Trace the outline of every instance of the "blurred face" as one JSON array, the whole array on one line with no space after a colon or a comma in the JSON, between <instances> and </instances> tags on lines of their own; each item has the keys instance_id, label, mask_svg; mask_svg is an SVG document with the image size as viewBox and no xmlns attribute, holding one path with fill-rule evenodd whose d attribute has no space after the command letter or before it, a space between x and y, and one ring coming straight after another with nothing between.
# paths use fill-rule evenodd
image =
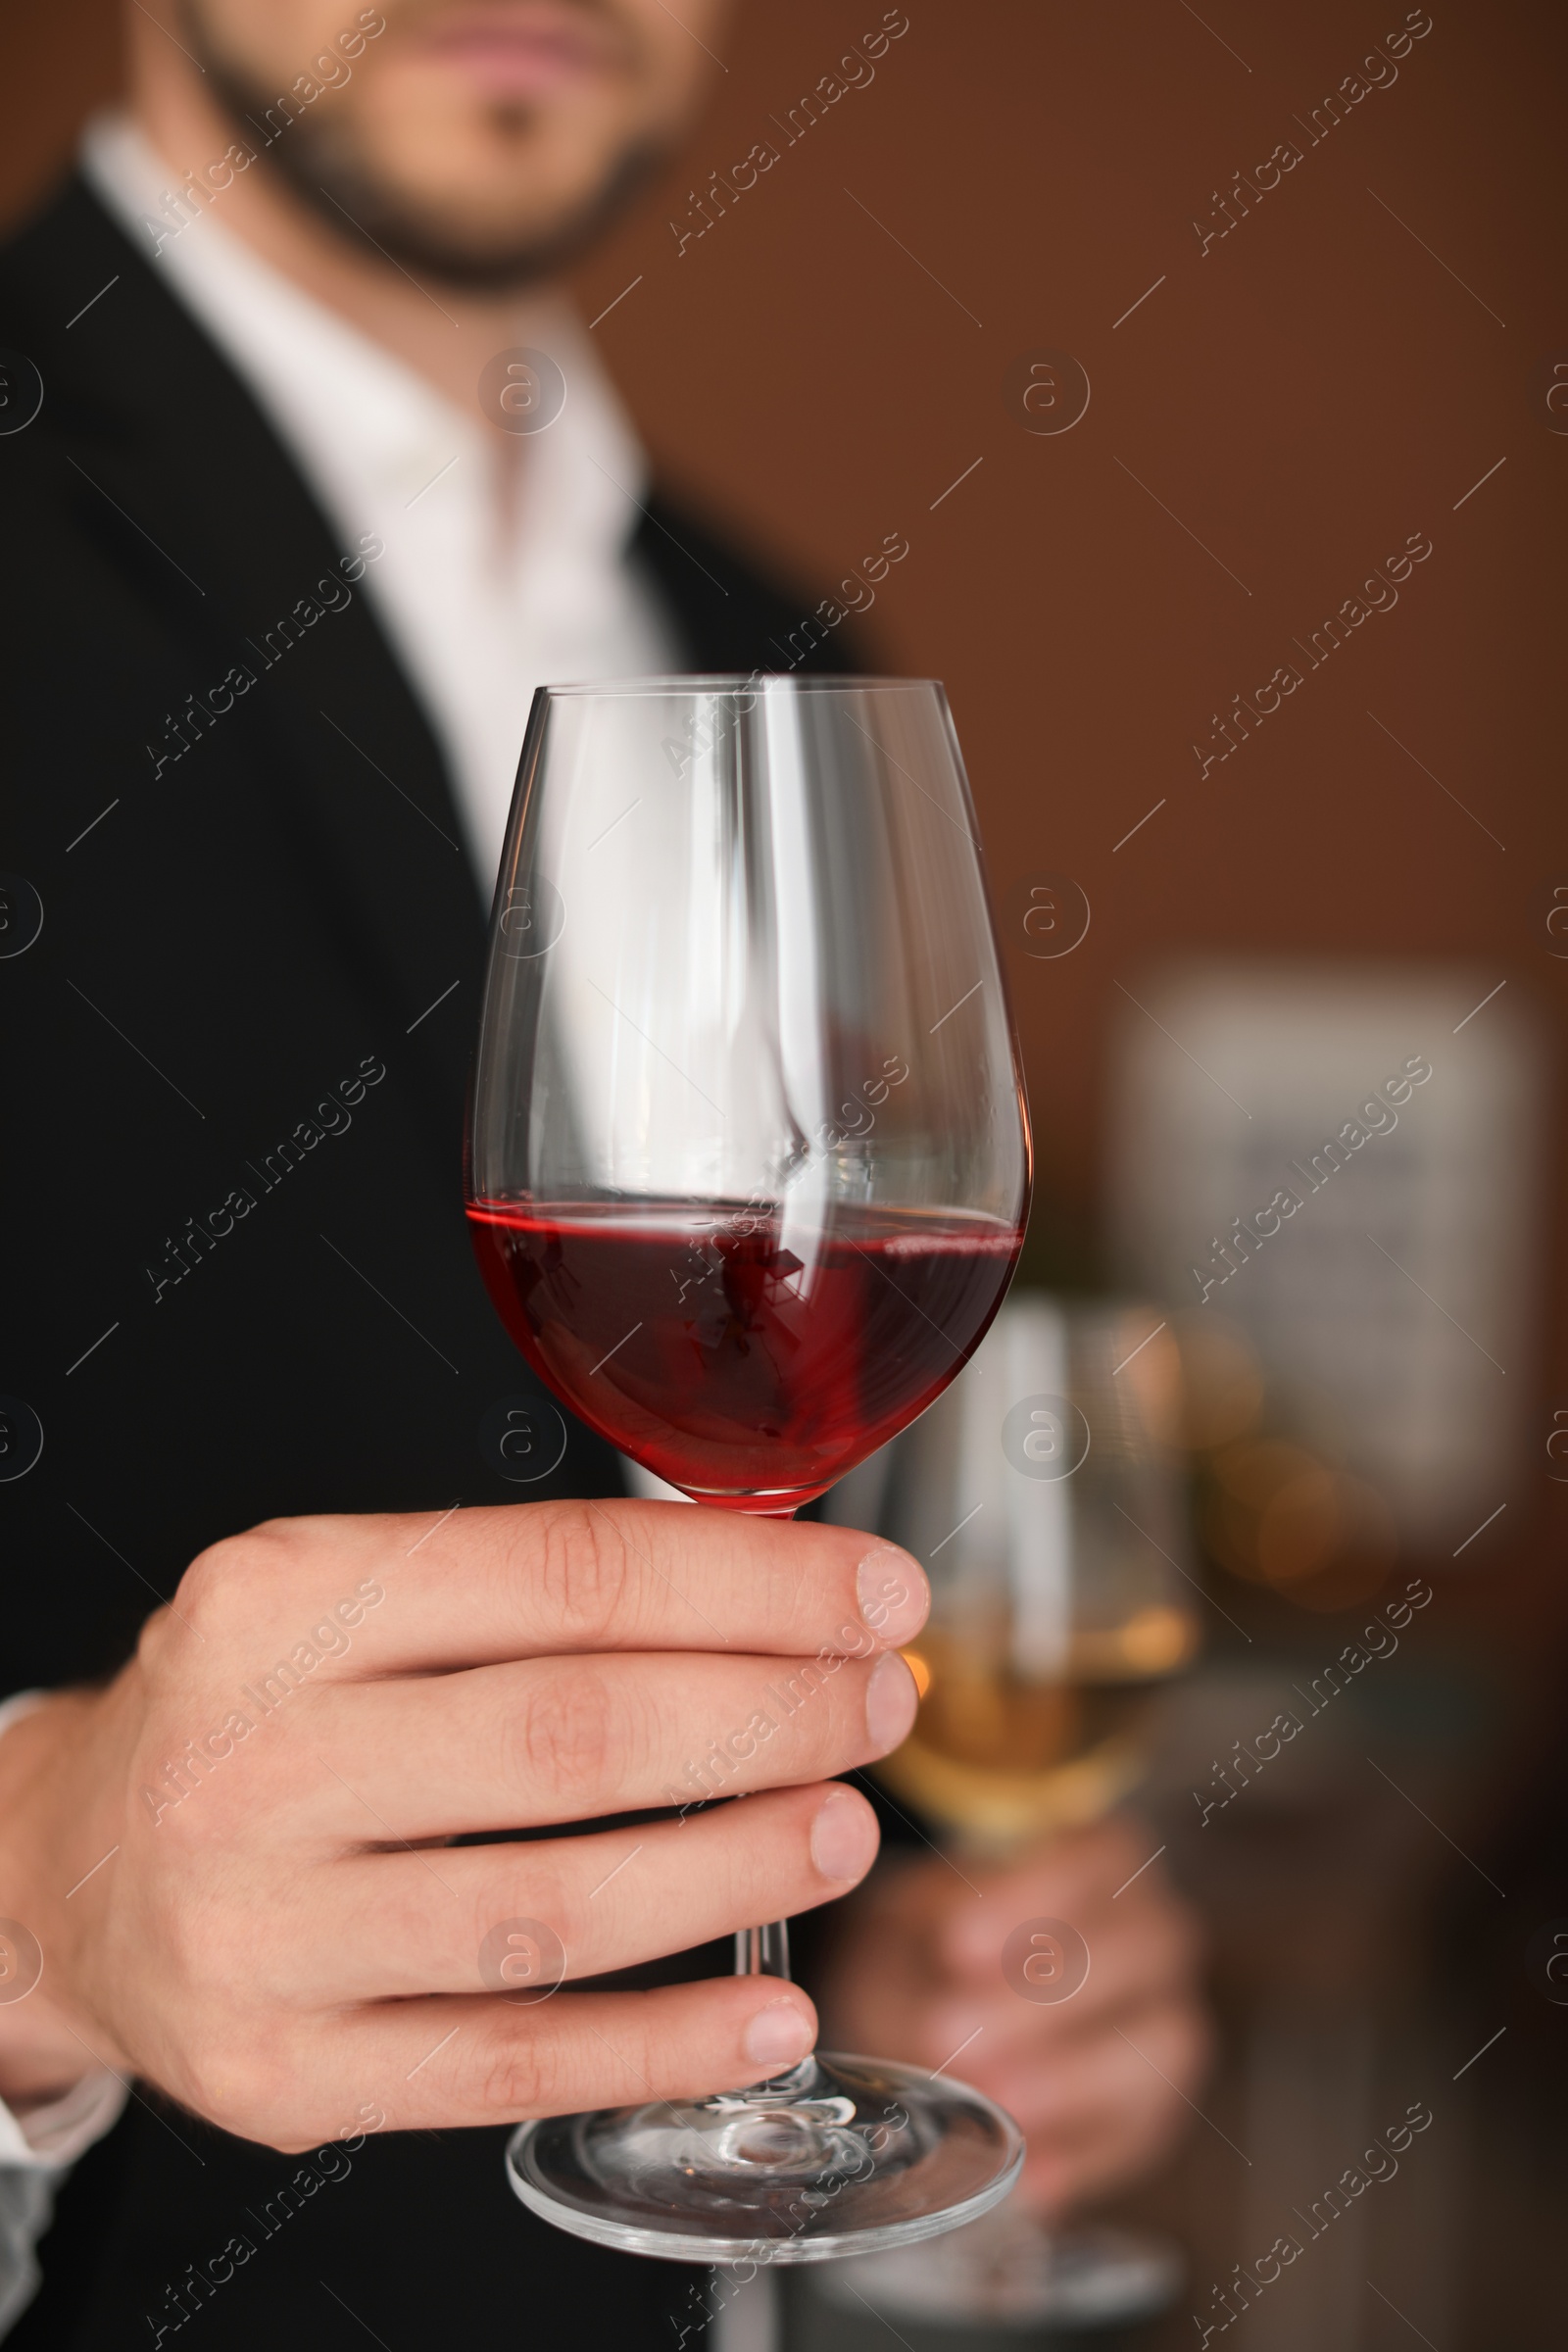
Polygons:
<instances>
[{"instance_id":1,"label":"blurred face","mask_svg":"<svg viewBox=\"0 0 1568 2352\"><path fill-rule=\"evenodd\" d=\"M394 257L461 284L501 287L525 283L568 260L672 147L688 121L709 65L703 44L714 34L723 0L680 0L680 21L657 0L387 0L361 9L351 0L180 0L179 36L206 72L208 90L232 114L236 132L286 175L299 196L342 232L342 207Z\"/></svg>"}]
</instances>

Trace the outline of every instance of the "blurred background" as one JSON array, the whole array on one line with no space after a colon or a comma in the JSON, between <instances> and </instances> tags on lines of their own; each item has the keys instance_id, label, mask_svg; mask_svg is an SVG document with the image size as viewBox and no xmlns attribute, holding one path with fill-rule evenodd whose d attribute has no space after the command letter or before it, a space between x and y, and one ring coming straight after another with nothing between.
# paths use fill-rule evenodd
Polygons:
<instances>
[{"instance_id":1,"label":"blurred background","mask_svg":"<svg viewBox=\"0 0 1568 2352\"><path fill-rule=\"evenodd\" d=\"M1362 2194L1244 2322L1256 2352L1544 2344L1560 2310L1568 1930L1563 1751L1568 1399L1560 1068L1568 1003L1568 861L1558 711L1568 475L1563 114L1568 20L1544 4L1296 11L1147 0L1091 10L1010 0L909 9L873 75L805 122L790 112L882 14L838 0L752 5L727 33L717 99L682 163L583 274L581 304L667 484L822 597L897 534L908 543L858 624L866 664L945 678L969 764L1028 1070L1040 1177L1024 1280L1063 1298L1116 1296L1170 1358L1200 1650L1157 1702L1142 1802L1210 1929L1223 2055L1182 2156L1122 2215L1179 2243L1189 2276L1171 2314L1109 2338L1158 2350L1225 2321L1212 2296L1414 2101L1434 2117L1392 2180ZM66 160L83 118L119 87L114 0L58 0L0 30L10 108L0 204L17 219ZM1431 1592L1390 1653L1348 1668L1290 1753L1249 1775L1241 1755L1416 1581ZM789 2281L794 2341L951 2343L913 2320L833 2308L809 2277ZM763 139L779 161L739 199L730 169Z\"/></svg>"}]
</instances>

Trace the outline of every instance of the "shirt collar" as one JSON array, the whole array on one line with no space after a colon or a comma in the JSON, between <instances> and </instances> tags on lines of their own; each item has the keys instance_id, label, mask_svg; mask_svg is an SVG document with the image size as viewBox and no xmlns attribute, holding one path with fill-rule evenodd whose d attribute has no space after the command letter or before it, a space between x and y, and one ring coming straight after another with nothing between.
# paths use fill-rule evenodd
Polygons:
<instances>
[{"instance_id":1,"label":"shirt collar","mask_svg":"<svg viewBox=\"0 0 1568 2352\"><path fill-rule=\"evenodd\" d=\"M407 502L429 484L431 452L448 449L475 476L488 476L497 455L494 435L475 406L467 413L403 362L273 268L224 224L220 199L180 226L167 167L139 129L122 114L96 117L83 135L80 168L96 194L243 378L330 509L341 510L351 485L370 479ZM565 405L551 426L531 438L520 514L525 567L561 581L563 569L588 574L620 558L637 526L649 480L646 459L627 414L574 313L562 301L542 330L568 385Z\"/></svg>"}]
</instances>

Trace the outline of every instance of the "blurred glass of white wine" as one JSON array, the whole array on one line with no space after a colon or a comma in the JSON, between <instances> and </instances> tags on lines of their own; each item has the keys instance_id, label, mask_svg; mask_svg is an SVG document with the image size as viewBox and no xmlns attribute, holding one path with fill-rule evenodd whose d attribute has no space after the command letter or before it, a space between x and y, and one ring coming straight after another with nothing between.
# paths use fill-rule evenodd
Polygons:
<instances>
[{"instance_id":1,"label":"blurred glass of white wine","mask_svg":"<svg viewBox=\"0 0 1568 2352\"><path fill-rule=\"evenodd\" d=\"M1180 1449L1180 1370L1175 1341L1149 1307L1013 1294L965 1370L922 1418L834 1494L832 1516L858 1525L876 1524L926 1565L933 1588L932 1614L916 1647L906 1652L922 1691L911 1737L877 1769L892 1792L971 1849L1002 1855L1106 1811L1131 1789L1141 1775L1141 1736L1161 1683L1189 1661L1197 1648L1196 1589L1187 1579Z\"/></svg>"},{"instance_id":2,"label":"blurred glass of white wine","mask_svg":"<svg viewBox=\"0 0 1568 2352\"><path fill-rule=\"evenodd\" d=\"M1179 1351L1155 1309L1013 1292L966 1369L917 1422L832 1492L828 1511L837 1522L883 1532L919 1557L932 1581L932 1612L916 1647L906 1650L922 1698L910 1738L876 1770L892 1792L962 1849L1000 1862L1112 1808L1141 1779L1145 1731L1163 1684L1195 1655L1197 1588L1188 1575ZM991 2215L933 2243L835 2264L822 2291L849 2309L949 2325L1071 2328L1128 2323L1164 2309L1180 2286L1182 2260L1174 2245L1110 2225L1046 2229L1015 2196Z\"/></svg>"}]
</instances>

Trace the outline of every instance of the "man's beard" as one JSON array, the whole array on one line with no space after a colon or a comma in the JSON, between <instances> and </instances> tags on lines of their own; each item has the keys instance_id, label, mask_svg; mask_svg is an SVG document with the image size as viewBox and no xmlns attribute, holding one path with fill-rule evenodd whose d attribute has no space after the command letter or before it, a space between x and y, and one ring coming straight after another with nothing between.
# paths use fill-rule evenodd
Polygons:
<instances>
[{"instance_id":1,"label":"man's beard","mask_svg":"<svg viewBox=\"0 0 1568 2352\"><path fill-rule=\"evenodd\" d=\"M210 91L228 111L240 135L251 145L253 132L270 141L263 150L308 209L348 239L359 229L396 264L458 287L504 292L554 276L588 247L664 160L662 148L648 140L621 151L600 184L547 229L466 235L421 214L416 203L378 177L328 117L293 116L281 133L264 130L265 116L279 105L279 93L255 81L247 70L214 49L196 8L188 5L180 11L191 49L205 73ZM526 110L507 109L521 123ZM330 89L312 104L330 103Z\"/></svg>"}]
</instances>

